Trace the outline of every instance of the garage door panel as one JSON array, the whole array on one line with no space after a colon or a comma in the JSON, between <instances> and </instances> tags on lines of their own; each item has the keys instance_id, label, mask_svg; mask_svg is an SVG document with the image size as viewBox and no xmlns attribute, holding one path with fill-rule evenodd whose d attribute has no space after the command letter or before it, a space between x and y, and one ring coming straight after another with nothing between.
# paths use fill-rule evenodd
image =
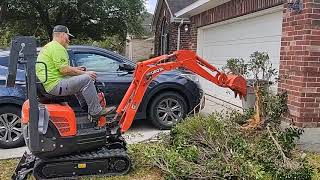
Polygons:
<instances>
[{"instance_id":1,"label":"garage door panel","mask_svg":"<svg viewBox=\"0 0 320 180\"><path fill-rule=\"evenodd\" d=\"M230 102L238 106L241 106L241 101L239 99L235 99L234 96L233 91L230 90L225 88L219 87L216 86L206 80L201 78L200 81L200 82L204 88L204 91L212 96L222 99L225 101ZM211 98L210 96L209 98Z\"/></svg>"},{"instance_id":2,"label":"garage door panel","mask_svg":"<svg viewBox=\"0 0 320 180\"><path fill-rule=\"evenodd\" d=\"M199 33L198 45L199 44L198 54L210 62L209 63L217 67L221 70L222 66L226 64L227 60L231 58L242 58L246 60L249 60L251 54L256 51L267 52L274 67L278 70L280 61L280 51L282 28L282 11L274 12L274 13L256 16L252 18L230 23L212 27L203 27ZM232 91L227 89L216 86L204 79L200 79L202 86L206 93L240 106L241 106L241 102L239 99L235 99Z\"/></svg>"},{"instance_id":3,"label":"garage door panel","mask_svg":"<svg viewBox=\"0 0 320 180\"><path fill-rule=\"evenodd\" d=\"M266 52L269 54L270 60L273 64L279 64L279 60L280 48L277 48L279 44L279 43L275 42L267 43L267 42L262 44L251 43L253 44L241 44L214 46L210 46L204 47L203 53L204 55L205 60L206 59L212 64L220 68L223 65L225 65L227 60L231 58L242 58L246 60L249 60L250 55L255 51L261 51Z\"/></svg>"},{"instance_id":4,"label":"garage door panel","mask_svg":"<svg viewBox=\"0 0 320 180\"><path fill-rule=\"evenodd\" d=\"M231 41L239 39L246 39L259 37L263 37L276 36L281 35L278 28L282 26L282 17L282 12L279 12L262 16L260 16L242 21L238 21L233 23L221 25L215 28L211 28L205 29L204 28L203 33L206 38L205 38L203 43L212 42L227 41Z\"/></svg>"}]
</instances>

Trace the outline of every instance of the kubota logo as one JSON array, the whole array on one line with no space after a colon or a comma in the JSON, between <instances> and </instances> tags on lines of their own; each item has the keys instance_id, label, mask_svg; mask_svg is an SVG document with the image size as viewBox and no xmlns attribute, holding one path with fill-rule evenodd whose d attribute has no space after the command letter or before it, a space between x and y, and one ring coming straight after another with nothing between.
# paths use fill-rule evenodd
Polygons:
<instances>
[{"instance_id":1,"label":"kubota logo","mask_svg":"<svg viewBox=\"0 0 320 180\"><path fill-rule=\"evenodd\" d=\"M162 71L164 71L164 69L162 68L158 68L160 69L157 69L147 74L147 76L151 76Z\"/></svg>"}]
</instances>

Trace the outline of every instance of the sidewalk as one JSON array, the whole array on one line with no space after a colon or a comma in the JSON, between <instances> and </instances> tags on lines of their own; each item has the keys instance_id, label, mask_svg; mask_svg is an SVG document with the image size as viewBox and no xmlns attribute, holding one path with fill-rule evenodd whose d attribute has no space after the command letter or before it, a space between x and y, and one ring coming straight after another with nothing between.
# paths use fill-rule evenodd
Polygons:
<instances>
[{"instance_id":1,"label":"sidewalk","mask_svg":"<svg viewBox=\"0 0 320 180\"><path fill-rule=\"evenodd\" d=\"M304 128L304 133L301 137L297 142L298 148L305 151L314 152L320 152L320 128Z\"/></svg>"}]
</instances>

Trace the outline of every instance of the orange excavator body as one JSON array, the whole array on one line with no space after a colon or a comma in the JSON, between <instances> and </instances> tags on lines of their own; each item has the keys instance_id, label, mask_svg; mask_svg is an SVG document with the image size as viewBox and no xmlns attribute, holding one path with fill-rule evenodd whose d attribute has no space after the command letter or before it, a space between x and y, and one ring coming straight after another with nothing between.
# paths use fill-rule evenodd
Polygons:
<instances>
[{"instance_id":1,"label":"orange excavator body","mask_svg":"<svg viewBox=\"0 0 320 180\"><path fill-rule=\"evenodd\" d=\"M72 108L69 105L65 104L46 104L46 107L50 115L51 122L54 124L58 131L61 136L64 137L75 136L77 133L76 117L74 112ZM29 121L29 115L30 109L29 100L28 100L24 102L22 109L22 123L26 125Z\"/></svg>"},{"instance_id":2,"label":"orange excavator body","mask_svg":"<svg viewBox=\"0 0 320 180\"><path fill-rule=\"evenodd\" d=\"M77 123L76 116L73 109L67 104L45 104L47 110L49 114L51 122L52 122L57 129L61 137L66 137L75 136L77 133ZM22 124L28 124L30 119L29 120L29 115L30 109L29 100L26 100L23 105L22 108ZM98 99L100 103L100 104L104 109L106 106L106 102L105 98L104 93L100 92L99 94L98 92ZM105 117L100 117L98 121L98 125L99 127L103 127L105 126L107 121Z\"/></svg>"}]
</instances>

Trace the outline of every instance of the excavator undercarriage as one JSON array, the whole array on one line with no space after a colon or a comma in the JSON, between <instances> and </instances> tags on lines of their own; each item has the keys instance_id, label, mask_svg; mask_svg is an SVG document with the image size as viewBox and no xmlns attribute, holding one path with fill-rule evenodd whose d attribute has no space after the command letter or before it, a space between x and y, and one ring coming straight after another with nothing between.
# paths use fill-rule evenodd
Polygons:
<instances>
[{"instance_id":1,"label":"excavator undercarriage","mask_svg":"<svg viewBox=\"0 0 320 180\"><path fill-rule=\"evenodd\" d=\"M54 179L58 178L67 179L84 176L115 176L127 174L131 167L131 160L127 152L126 143L120 133L118 124L114 123L107 126L109 128L98 128L92 125L96 123L87 123L84 129L78 129L77 136L77 140L65 138L63 139L57 138L54 142L63 149L68 151L56 151L54 150L44 154L38 153L35 155L29 152L25 152L18 165L11 179L23 180L26 179L32 173L36 179ZM53 124L49 123L49 128L45 136L49 139L54 139L51 132ZM96 144L93 147L92 144Z\"/></svg>"},{"instance_id":2,"label":"excavator undercarriage","mask_svg":"<svg viewBox=\"0 0 320 180\"><path fill-rule=\"evenodd\" d=\"M131 161L129 156L124 148L110 149L106 146L96 150L83 153L75 153L70 155L47 159L47 160L38 158L31 154L25 153L21 159L14 174L13 179L26 179L29 173L33 173L33 176L37 179L42 179L63 178L63 179L75 177L88 176L114 176L123 175L127 173L130 169L131 165Z\"/></svg>"}]
</instances>

